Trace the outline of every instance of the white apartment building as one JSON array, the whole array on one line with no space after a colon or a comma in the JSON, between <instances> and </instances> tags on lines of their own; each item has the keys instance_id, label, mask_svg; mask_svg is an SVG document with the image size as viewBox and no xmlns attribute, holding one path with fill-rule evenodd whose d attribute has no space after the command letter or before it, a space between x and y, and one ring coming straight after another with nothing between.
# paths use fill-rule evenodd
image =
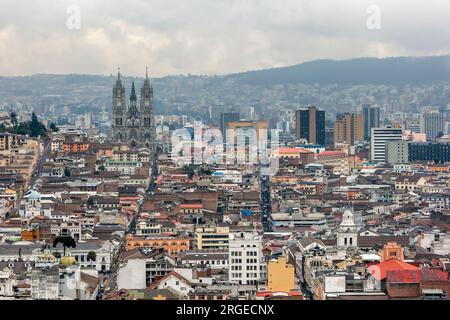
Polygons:
<instances>
[{"instance_id":1,"label":"white apartment building","mask_svg":"<svg viewBox=\"0 0 450 320\"><path fill-rule=\"evenodd\" d=\"M262 245L262 236L251 232L232 232L229 236L229 281L232 283L246 285L256 285L261 278L265 271L265 266L263 262Z\"/></svg>"}]
</instances>

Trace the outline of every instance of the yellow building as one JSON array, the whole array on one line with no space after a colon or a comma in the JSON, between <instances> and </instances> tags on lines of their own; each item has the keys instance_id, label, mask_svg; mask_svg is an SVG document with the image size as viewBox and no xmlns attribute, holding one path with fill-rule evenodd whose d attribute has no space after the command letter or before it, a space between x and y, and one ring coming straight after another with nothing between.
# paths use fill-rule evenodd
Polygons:
<instances>
[{"instance_id":1,"label":"yellow building","mask_svg":"<svg viewBox=\"0 0 450 320\"><path fill-rule=\"evenodd\" d=\"M286 262L286 257L280 256L277 260L273 259L268 262L268 290L272 292L289 292L295 289L295 273L294 266Z\"/></svg>"},{"instance_id":2,"label":"yellow building","mask_svg":"<svg viewBox=\"0 0 450 320\"><path fill-rule=\"evenodd\" d=\"M347 143L351 145L355 145L355 142L364 140L364 116L360 114L354 114L346 113L340 115L334 124L334 143Z\"/></svg>"},{"instance_id":3,"label":"yellow building","mask_svg":"<svg viewBox=\"0 0 450 320\"><path fill-rule=\"evenodd\" d=\"M228 249L229 237L229 227L199 227L195 229L195 239L197 250L214 249L221 249L225 250Z\"/></svg>"}]
</instances>

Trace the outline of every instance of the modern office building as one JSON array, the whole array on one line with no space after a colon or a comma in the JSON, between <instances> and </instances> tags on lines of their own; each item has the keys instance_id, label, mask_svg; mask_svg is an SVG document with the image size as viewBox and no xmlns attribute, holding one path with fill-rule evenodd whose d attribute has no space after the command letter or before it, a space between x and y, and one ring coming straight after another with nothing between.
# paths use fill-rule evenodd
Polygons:
<instances>
[{"instance_id":1,"label":"modern office building","mask_svg":"<svg viewBox=\"0 0 450 320\"><path fill-rule=\"evenodd\" d=\"M305 139L311 144L326 145L325 132L325 110L318 110L315 106L302 110L296 110L296 140Z\"/></svg>"},{"instance_id":2,"label":"modern office building","mask_svg":"<svg viewBox=\"0 0 450 320\"><path fill-rule=\"evenodd\" d=\"M399 140L395 141L390 141L386 142L386 162L390 164L394 164L407 163L409 162L409 154L408 143L410 143L406 140Z\"/></svg>"},{"instance_id":3,"label":"modern office building","mask_svg":"<svg viewBox=\"0 0 450 320\"><path fill-rule=\"evenodd\" d=\"M411 142L408 146L409 161L433 161L439 163L450 162L450 143L444 143L428 142L424 143L416 142Z\"/></svg>"},{"instance_id":4,"label":"modern office building","mask_svg":"<svg viewBox=\"0 0 450 320\"><path fill-rule=\"evenodd\" d=\"M332 128L327 128L325 132L325 146L333 148L334 146L334 129Z\"/></svg>"},{"instance_id":5,"label":"modern office building","mask_svg":"<svg viewBox=\"0 0 450 320\"><path fill-rule=\"evenodd\" d=\"M420 119L420 124L421 132L425 133L428 141L436 141L436 136L444 134L445 130L445 121L444 114L440 113L440 112L436 110L422 113Z\"/></svg>"},{"instance_id":6,"label":"modern office building","mask_svg":"<svg viewBox=\"0 0 450 320\"><path fill-rule=\"evenodd\" d=\"M376 106L367 105L363 105L364 127L364 139L368 141L370 140L371 134L371 129L380 127L380 107Z\"/></svg>"},{"instance_id":7,"label":"modern office building","mask_svg":"<svg viewBox=\"0 0 450 320\"><path fill-rule=\"evenodd\" d=\"M381 161L386 162L386 143L389 141L402 140L402 128L384 127L379 128L371 128L371 160L377 161Z\"/></svg>"},{"instance_id":8,"label":"modern office building","mask_svg":"<svg viewBox=\"0 0 450 320\"><path fill-rule=\"evenodd\" d=\"M224 142L226 142L226 133L227 123L229 122L233 122L240 121L240 114L235 112L230 112L226 113L221 113L220 116L220 128L222 132Z\"/></svg>"},{"instance_id":9,"label":"modern office building","mask_svg":"<svg viewBox=\"0 0 450 320\"><path fill-rule=\"evenodd\" d=\"M355 142L364 140L364 116L360 114L345 113L343 114L339 114L334 125L334 143L346 143L351 145L355 145Z\"/></svg>"}]
</instances>

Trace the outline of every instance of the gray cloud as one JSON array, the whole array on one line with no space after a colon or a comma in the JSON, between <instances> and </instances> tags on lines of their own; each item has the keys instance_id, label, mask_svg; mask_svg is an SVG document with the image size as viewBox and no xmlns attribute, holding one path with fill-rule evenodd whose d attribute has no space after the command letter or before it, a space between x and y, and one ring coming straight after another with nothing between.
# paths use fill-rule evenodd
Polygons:
<instances>
[{"instance_id":1,"label":"gray cloud","mask_svg":"<svg viewBox=\"0 0 450 320\"><path fill-rule=\"evenodd\" d=\"M43 73L93 73L110 74L120 65L124 73L131 75L142 75L145 66L150 64L152 75L158 76L170 74L218 74L288 65L321 58L344 59L365 56L429 55L449 53L450 33L447 23L450 4L447 0L276 0L128 0L72 0L52 1L2 0L0 7L0 75ZM381 30L368 30L366 26L367 7L374 4L381 8ZM81 30L68 30L66 26L68 15L66 11L69 5L78 5L81 10Z\"/></svg>"}]
</instances>

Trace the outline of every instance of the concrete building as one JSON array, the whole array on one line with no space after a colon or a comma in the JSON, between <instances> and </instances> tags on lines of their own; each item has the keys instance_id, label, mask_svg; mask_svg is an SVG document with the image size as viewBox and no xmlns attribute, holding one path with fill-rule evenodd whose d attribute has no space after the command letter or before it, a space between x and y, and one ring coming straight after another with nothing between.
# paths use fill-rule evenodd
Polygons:
<instances>
[{"instance_id":1,"label":"concrete building","mask_svg":"<svg viewBox=\"0 0 450 320\"><path fill-rule=\"evenodd\" d=\"M293 265L287 263L286 258L287 257L281 256L277 259L273 259L268 262L267 270L268 278L268 290L272 292L285 292L287 293L295 289L295 269Z\"/></svg>"},{"instance_id":2,"label":"concrete building","mask_svg":"<svg viewBox=\"0 0 450 320\"><path fill-rule=\"evenodd\" d=\"M390 141L401 140L402 138L402 128L384 127L378 128L371 128L371 151L370 155L372 160L377 161L381 161L386 162L386 142Z\"/></svg>"},{"instance_id":3,"label":"concrete building","mask_svg":"<svg viewBox=\"0 0 450 320\"><path fill-rule=\"evenodd\" d=\"M362 141L364 140L364 116L360 114L345 113L338 115L336 122L334 124L334 144L339 143L347 143L351 145L355 145L355 142Z\"/></svg>"},{"instance_id":4,"label":"concrete building","mask_svg":"<svg viewBox=\"0 0 450 320\"><path fill-rule=\"evenodd\" d=\"M195 244L198 250L217 249L222 249L224 250L228 248L229 238L229 227L197 227L195 230Z\"/></svg>"},{"instance_id":5,"label":"concrete building","mask_svg":"<svg viewBox=\"0 0 450 320\"><path fill-rule=\"evenodd\" d=\"M445 119L443 114L436 110L432 111L421 113L420 120L420 124L421 132L426 134L427 140L432 141L436 141L436 137L441 134L445 134Z\"/></svg>"},{"instance_id":6,"label":"concrete building","mask_svg":"<svg viewBox=\"0 0 450 320\"><path fill-rule=\"evenodd\" d=\"M32 298L35 300L53 300L58 299L59 295L59 271L57 267L54 267L49 269L39 269L33 270L31 276L32 284L31 288Z\"/></svg>"},{"instance_id":7,"label":"concrete building","mask_svg":"<svg viewBox=\"0 0 450 320\"><path fill-rule=\"evenodd\" d=\"M261 278L261 274L263 270L262 257L262 236L251 232L235 232L230 233L229 248L229 282L241 285L256 285Z\"/></svg>"},{"instance_id":8,"label":"concrete building","mask_svg":"<svg viewBox=\"0 0 450 320\"><path fill-rule=\"evenodd\" d=\"M386 162L390 164L407 163L409 162L408 141L402 140L398 140L396 141L390 141L386 142Z\"/></svg>"}]
</instances>

